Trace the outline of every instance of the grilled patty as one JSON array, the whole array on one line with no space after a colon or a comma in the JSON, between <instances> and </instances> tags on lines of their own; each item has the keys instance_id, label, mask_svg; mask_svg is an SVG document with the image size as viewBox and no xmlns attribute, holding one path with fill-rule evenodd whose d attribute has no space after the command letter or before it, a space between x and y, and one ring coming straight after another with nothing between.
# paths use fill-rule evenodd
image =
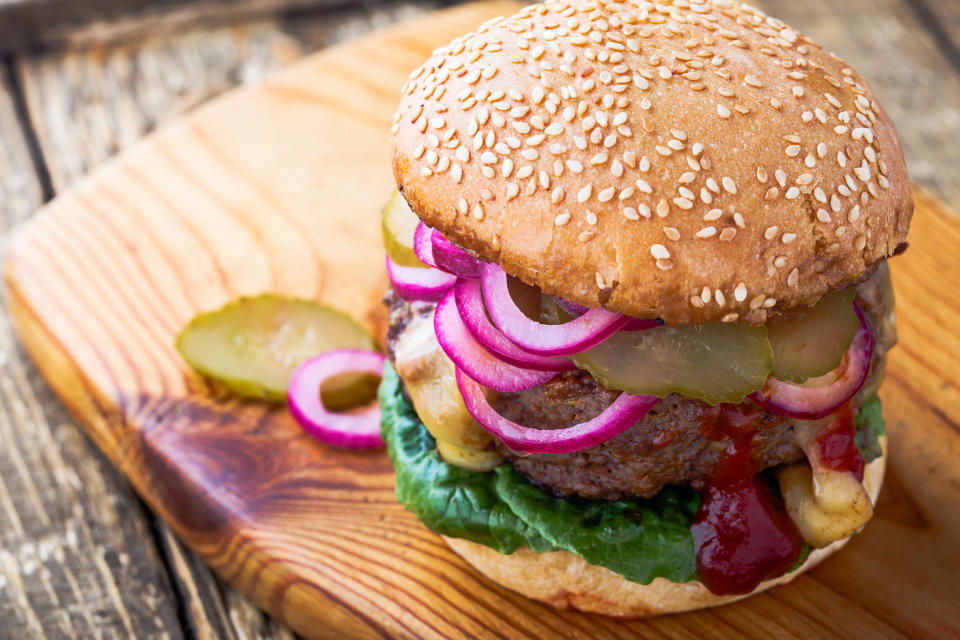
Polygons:
<instances>
[{"instance_id":1,"label":"grilled patty","mask_svg":"<svg viewBox=\"0 0 960 640\"><path fill-rule=\"evenodd\" d=\"M685 485L701 488L714 471L729 441L711 438L710 425L717 420L718 411L703 402L671 394L664 398L641 420L621 434L602 444L574 453L518 455L501 446L515 468L536 484L556 495L615 500L633 497L653 497L664 485ZM515 393L501 393L493 402L494 408L506 418L519 424L539 429L563 428L595 417L613 402L620 392L607 390L585 371L562 373L542 387ZM758 470L799 461L804 455L794 439L794 431L789 419L763 409L747 400L741 408L750 413L756 431L753 440L754 462ZM881 376L883 357L896 338L892 323L892 301L884 284L887 272L883 270L858 287L858 304L868 317L877 339L870 375L863 394L872 393ZM390 309L390 327L387 337L388 352L392 360L396 342L413 315L429 315L434 307L429 303L406 303L391 292L385 300Z\"/></svg>"}]
</instances>

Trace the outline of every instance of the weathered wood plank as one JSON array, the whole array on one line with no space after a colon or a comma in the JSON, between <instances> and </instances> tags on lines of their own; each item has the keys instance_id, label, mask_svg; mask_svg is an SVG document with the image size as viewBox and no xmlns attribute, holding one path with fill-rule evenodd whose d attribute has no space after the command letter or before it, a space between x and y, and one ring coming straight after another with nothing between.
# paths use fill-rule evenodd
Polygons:
<instances>
[{"instance_id":1,"label":"weathered wood plank","mask_svg":"<svg viewBox=\"0 0 960 640\"><path fill-rule=\"evenodd\" d=\"M808 34L825 47L849 61L869 82L898 129L912 179L953 204L960 203L960 181L956 178L960 163L960 111L960 72L911 7L910 0L815 0L758 0L758 4L770 13ZM954 19L960 14L956 0L943 0L942 4L951 6Z\"/></svg>"},{"instance_id":2,"label":"weathered wood plank","mask_svg":"<svg viewBox=\"0 0 960 640\"><path fill-rule=\"evenodd\" d=\"M175 598L148 530L146 514L125 480L81 433L22 350L11 329L6 313L0 315L0 478L0 635L12 638L41 637L180 637ZM11 227L30 216L41 203L41 190L11 97L11 88L5 67L0 69L0 253L4 251Z\"/></svg>"},{"instance_id":3,"label":"weathered wood plank","mask_svg":"<svg viewBox=\"0 0 960 640\"><path fill-rule=\"evenodd\" d=\"M342 0L153 0L147 3L136 0L0 0L0 53L31 47L57 45L73 46L133 40L147 36L173 33L176 29L219 26L228 21L260 19L283 10L294 8L315 8L343 4Z\"/></svg>"},{"instance_id":4,"label":"weathered wood plank","mask_svg":"<svg viewBox=\"0 0 960 640\"><path fill-rule=\"evenodd\" d=\"M956 69L960 72L960 4L955 0L908 0L913 10L935 36L941 49L947 57L951 59Z\"/></svg>"},{"instance_id":5,"label":"weathered wood plank","mask_svg":"<svg viewBox=\"0 0 960 640\"><path fill-rule=\"evenodd\" d=\"M85 47L19 60L18 70L26 91L31 120L37 128L40 148L47 160L54 188L59 191L69 186L95 166L136 142L142 135L238 83L255 83L271 70L300 56L302 49L316 49L421 12L433 5L426 3L367 8L288 16L282 27L273 22L262 22L209 32L196 30L173 37L157 36L140 43L108 47ZM262 613L241 594L217 579L194 553L184 548L161 521L156 526L175 586L182 600L184 622L197 637L286 638L291 633Z\"/></svg>"}]
</instances>

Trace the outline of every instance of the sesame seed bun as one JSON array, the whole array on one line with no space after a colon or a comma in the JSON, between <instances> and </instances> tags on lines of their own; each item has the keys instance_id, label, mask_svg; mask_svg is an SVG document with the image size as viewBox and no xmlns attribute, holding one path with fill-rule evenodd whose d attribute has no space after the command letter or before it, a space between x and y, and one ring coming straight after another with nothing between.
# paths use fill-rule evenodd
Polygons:
<instances>
[{"instance_id":1,"label":"sesame seed bun","mask_svg":"<svg viewBox=\"0 0 960 640\"><path fill-rule=\"evenodd\" d=\"M528 283L581 304L682 325L720 320L760 324L782 309L816 302L824 293L859 281L905 239L913 207L904 161L894 127L861 76L805 36L752 7L721 0L652 3L550 0L488 23L440 49L410 77L394 120L393 168L397 182L416 214L448 237Z\"/></svg>"},{"instance_id":2,"label":"sesame seed bun","mask_svg":"<svg viewBox=\"0 0 960 640\"><path fill-rule=\"evenodd\" d=\"M561 609L571 608L614 616L643 617L693 610L729 603L789 582L843 547L851 538L839 540L821 549L814 550L797 570L761 584L750 594L733 596L718 596L711 593L700 582L674 583L659 577L647 586L634 583L603 567L590 564L575 554L565 551L536 553L524 547L509 555L501 554L488 547L462 539L443 537L449 546L469 563L493 581L528 597L547 602ZM865 467L863 485L875 505L884 478L887 456L887 437L880 437L883 454Z\"/></svg>"}]
</instances>

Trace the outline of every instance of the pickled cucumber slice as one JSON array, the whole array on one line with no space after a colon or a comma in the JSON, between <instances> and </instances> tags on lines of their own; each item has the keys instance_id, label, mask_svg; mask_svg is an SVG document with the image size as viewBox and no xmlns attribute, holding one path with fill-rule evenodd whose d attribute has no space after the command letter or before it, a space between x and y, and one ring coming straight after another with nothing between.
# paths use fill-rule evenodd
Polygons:
<instances>
[{"instance_id":1,"label":"pickled cucumber slice","mask_svg":"<svg viewBox=\"0 0 960 640\"><path fill-rule=\"evenodd\" d=\"M291 299L266 294L255 297L242 298L228 304L221 309L197 315L177 337L176 347L187 363L198 372L216 380L233 392L246 397L276 401L285 401L288 382L295 368L310 357L335 348L373 349L375 345L368 333L348 316L334 309L311 301ZM355 375L352 380L341 379L325 391L324 400L341 407L359 404L368 396L369 381L365 382L362 375Z\"/></svg>"},{"instance_id":2,"label":"pickled cucumber slice","mask_svg":"<svg viewBox=\"0 0 960 640\"><path fill-rule=\"evenodd\" d=\"M391 260L398 265L413 267L427 267L417 257L414 251L414 233L420 221L399 192L395 191L390 199L382 210L382 223L384 246Z\"/></svg>"},{"instance_id":3,"label":"pickled cucumber slice","mask_svg":"<svg viewBox=\"0 0 960 640\"><path fill-rule=\"evenodd\" d=\"M814 307L796 311L785 317L772 320L767 325L769 338L774 356L773 376L779 379L800 383L809 378L823 375L839 367L844 353L850 346L859 324L853 305L853 300L856 292L854 286L845 290L828 293Z\"/></svg>"},{"instance_id":4,"label":"pickled cucumber slice","mask_svg":"<svg viewBox=\"0 0 960 640\"><path fill-rule=\"evenodd\" d=\"M646 394L663 397L671 393L679 393L685 397L701 399L711 404L742 402L746 395L762 387L773 366L773 356L765 327L752 327L740 324L711 323L700 326L662 326L640 331L620 331L595 347L571 357L576 365L588 371L606 388L623 390L635 394Z\"/></svg>"}]
</instances>

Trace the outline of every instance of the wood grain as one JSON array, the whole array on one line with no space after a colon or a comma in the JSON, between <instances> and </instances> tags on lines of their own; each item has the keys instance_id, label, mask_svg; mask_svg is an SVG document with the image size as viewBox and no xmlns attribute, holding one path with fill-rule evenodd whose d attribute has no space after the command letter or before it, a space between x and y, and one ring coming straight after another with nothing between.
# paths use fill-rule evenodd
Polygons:
<instances>
[{"instance_id":1,"label":"wood grain","mask_svg":"<svg viewBox=\"0 0 960 640\"><path fill-rule=\"evenodd\" d=\"M149 532L149 517L125 480L78 429L24 353L5 314L0 316L0 481L0 637L23 638L129 637L133 635L180 638L175 597ZM7 69L0 70L0 253L5 253L11 228L24 220L41 204L42 188L34 174L28 145L21 133L20 118L9 98Z\"/></svg>"},{"instance_id":2,"label":"wood grain","mask_svg":"<svg viewBox=\"0 0 960 640\"><path fill-rule=\"evenodd\" d=\"M207 385L187 371L172 348L172 336L192 314L243 293L269 290L315 296L355 313L369 327L382 330L384 317L377 295L384 285L376 213L391 185L386 134L398 90L408 71L439 43L506 9L506 5L478 5L443 13L313 56L260 86L243 89L166 128L100 169L40 213L12 243L6 274L14 321L28 350L62 399L145 498L216 570L293 628L313 637L689 637L796 636L911 637L960 634L951 594L960 592L957 513L960 400L954 367L960 346L942 327L957 326L960 300L951 283L960 271L957 219L937 202L921 193L909 250L893 268L900 301L901 346L893 352L884 397L893 446L890 476L873 524L827 564L790 585L722 609L637 623L553 610L504 591L474 573L393 499L391 470L384 455L335 452L302 435L286 412L210 394Z\"/></svg>"}]
</instances>

